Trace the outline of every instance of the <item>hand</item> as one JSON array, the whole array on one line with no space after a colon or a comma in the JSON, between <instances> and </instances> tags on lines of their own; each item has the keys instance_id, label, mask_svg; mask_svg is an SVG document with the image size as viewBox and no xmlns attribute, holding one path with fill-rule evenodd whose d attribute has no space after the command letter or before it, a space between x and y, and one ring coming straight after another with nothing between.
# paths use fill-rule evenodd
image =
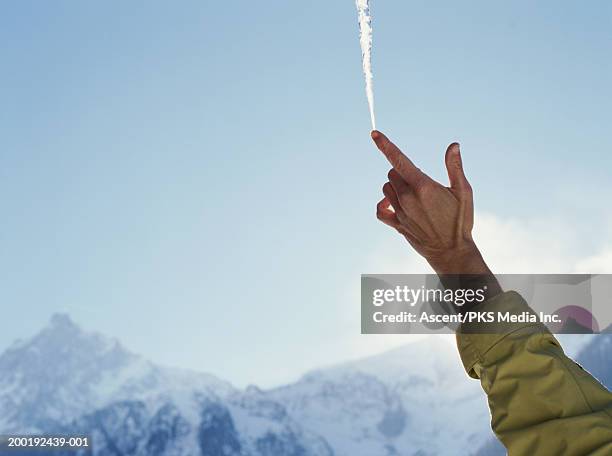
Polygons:
<instances>
[{"instance_id":1,"label":"hand","mask_svg":"<svg viewBox=\"0 0 612 456\"><path fill-rule=\"evenodd\" d=\"M376 145L386 157L393 167L388 174L389 181L383 187L384 198L377 204L377 216L379 220L394 228L404 236L416 251L426 259L438 275L459 274L491 274L472 238L474 215L472 189L463 171L459 143L453 143L447 148L445 160L451 187L446 187L433 180L418 168L383 134L375 130L371 135Z\"/></svg>"}]
</instances>

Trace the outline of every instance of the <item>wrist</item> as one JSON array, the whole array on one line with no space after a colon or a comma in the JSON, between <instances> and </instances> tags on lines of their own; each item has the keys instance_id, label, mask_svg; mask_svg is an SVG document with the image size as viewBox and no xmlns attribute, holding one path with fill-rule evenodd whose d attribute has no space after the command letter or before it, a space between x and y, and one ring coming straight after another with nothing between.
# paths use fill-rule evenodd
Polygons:
<instances>
[{"instance_id":1,"label":"wrist","mask_svg":"<svg viewBox=\"0 0 612 456\"><path fill-rule=\"evenodd\" d=\"M479 250L473 241L469 240L459 246L445 251L438 255L426 259L438 275L459 274L482 275L488 275L492 274L485 262Z\"/></svg>"},{"instance_id":2,"label":"wrist","mask_svg":"<svg viewBox=\"0 0 612 456\"><path fill-rule=\"evenodd\" d=\"M430 258L428 261L439 277L446 288L459 289L482 289L486 291L487 300L502 292L501 286L485 262L480 252L473 241L469 240L461 248L449 250L442 255L436 258Z\"/></svg>"}]
</instances>

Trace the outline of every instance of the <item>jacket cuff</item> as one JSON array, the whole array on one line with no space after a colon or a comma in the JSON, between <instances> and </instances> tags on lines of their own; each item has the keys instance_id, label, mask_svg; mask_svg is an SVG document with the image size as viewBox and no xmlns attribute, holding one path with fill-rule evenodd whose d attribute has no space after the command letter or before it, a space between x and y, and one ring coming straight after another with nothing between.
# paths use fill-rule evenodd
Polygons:
<instances>
[{"instance_id":1,"label":"jacket cuff","mask_svg":"<svg viewBox=\"0 0 612 456\"><path fill-rule=\"evenodd\" d=\"M548 332L547 328L541 323L527 322L518 322L500 321L498 315L507 313L518 316L526 313L530 315L536 315L523 298L515 291L508 291L498 295L469 309L469 312L486 313L491 312L495 314L494 322L486 323L476 321L463 323L458 330L456 334L458 350L465 369L469 376L473 378L479 378L478 365L482 363L488 351L509 335L527 328L531 328L525 331L530 334L536 332Z\"/></svg>"}]
</instances>

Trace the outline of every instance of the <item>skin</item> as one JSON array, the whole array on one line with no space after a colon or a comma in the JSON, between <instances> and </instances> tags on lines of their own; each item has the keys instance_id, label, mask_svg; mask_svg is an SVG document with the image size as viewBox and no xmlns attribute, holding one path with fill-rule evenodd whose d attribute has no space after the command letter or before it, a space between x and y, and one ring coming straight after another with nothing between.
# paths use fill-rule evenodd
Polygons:
<instances>
[{"instance_id":1,"label":"skin","mask_svg":"<svg viewBox=\"0 0 612 456\"><path fill-rule=\"evenodd\" d=\"M393 167L388 174L388 180L383 187L384 198L377 204L377 218L403 235L413 248L425 258L438 275L466 274L473 275L492 276L472 237L472 232L474 221L474 210L472 189L464 174L459 143L453 143L448 146L445 156L445 161L450 183L449 187L444 186L432 179L415 166L409 158L381 132L373 130L371 136L379 150L383 153Z\"/></svg>"}]
</instances>

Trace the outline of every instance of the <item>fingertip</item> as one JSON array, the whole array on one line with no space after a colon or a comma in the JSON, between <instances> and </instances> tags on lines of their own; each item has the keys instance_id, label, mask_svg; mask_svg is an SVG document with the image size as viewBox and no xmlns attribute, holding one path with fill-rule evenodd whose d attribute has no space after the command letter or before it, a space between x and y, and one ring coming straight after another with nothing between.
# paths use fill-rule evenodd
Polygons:
<instances>
[{"instance_id":1,"label":"fingertip","mask_svg":"<svg viewBox=\"0 0 612 456\"><path fill-rule=\"evenodd\" d=\"M450 161L461 161L460 144L457 142L452 142L448 147L445 156L447 163Z\"/></svg>"},{"instance_id":2,"label":"fingertip","mask_svg":"<svg viewBox=\"0 0 612 456\"><path fill-rule=\"evenodd\" d=\"M453 142L448 147L445 158L451 188L464 189L468 185L467 180L464 174L461 154L460 149L460 144L457 142Z\"/></svg>"},{"instance_id":3,"label":"fingertip","mask_svg":"<svg viewBox=\"0 0 612 456\"><path fill-rule=\"evenodd\" d=\"M376 141L378 139L381 137L381 133L380 132L376 130L372 130L371 133L371 138Z\"/></svg>"}]
</instances>

